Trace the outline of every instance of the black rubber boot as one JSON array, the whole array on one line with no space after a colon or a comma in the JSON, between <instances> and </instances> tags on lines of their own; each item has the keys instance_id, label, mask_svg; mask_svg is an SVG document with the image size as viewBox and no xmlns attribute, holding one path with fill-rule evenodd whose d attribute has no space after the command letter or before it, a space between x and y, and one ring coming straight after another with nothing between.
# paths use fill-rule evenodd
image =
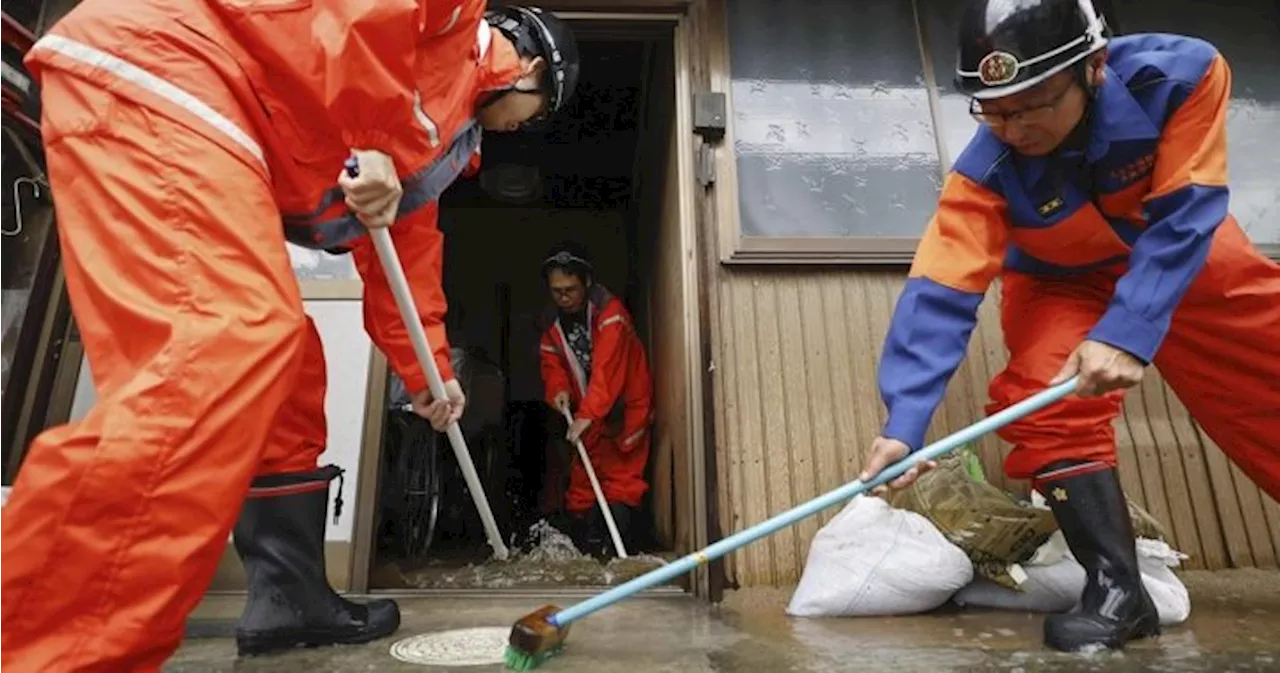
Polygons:
<instances>
[{"instance_id":1,"label":"black rubber boot","mask_svg":"<svg viewBox=\"0 0 1280 673\"><path fill-rule=\"evenodd\" d=\"M329 484L335 477L339 479L339 494L335 501L335 520L341 511L341 468L329 466L313 472L272 475L255 479L234 531L234 543L245 569L248 588L248 600L236 630L237 647L241 656L265 654L294 648L367 642L392 634L401 622L398 607L392 600L376 600L363 605L348 601L335 594L325 574L324 539Z\"/></svg>"},{"instance_id":2,"label":"black rubber boot","mask_svg":"<svg viewBox=\"0 0 1280 673\"><path fill-rule=\"evenodd\" d=\"M597 506L588 517L589 523L587 536L589 540L587 544L589 551L584 549L584 553L588 553L601 562L606 562L617 557L617 552L603 514ZM629 534L634 514L632 508L620 503L609 503L609 508L619 532L620 537L629 555L634 552L629 538Z\"/></svg>"},{"instance_id":3,"label":"black rubber boot","mask_svg":"<svg viewBox=\"0 0 1280 673\"><path fill-rule=\"evenodd\" d=\"M1044 625L1045 645L1061 651L1075 651L1091 646L1104 646L1111 649L1123 649L1128 641L1158 635L1160 628L1156 607L1143 586L1137 559L1134 533L1126 502L1115 470L1103 463L1058 462L1050 466L1036 478L1036 487L1047 500L1074 556L1086 571L1086 582L1079 611L1047 616Z\"/></svg>"},{"instance_id":4,"label":"black rubber boot","mask_svg":"<svg viewBox=\"0 0 1280 673\"><path fill-rule=\"evenodd\" d=\"M633 548L632 536L630 535L635 515L634 508L620 503L609 503L609 507L618 529L620 537L629 555L633 552ZM611 537L609 540L609 546L610 550L614 550ZM604 533L608 536L607 525Z\"/></svg>"}]
</instances>

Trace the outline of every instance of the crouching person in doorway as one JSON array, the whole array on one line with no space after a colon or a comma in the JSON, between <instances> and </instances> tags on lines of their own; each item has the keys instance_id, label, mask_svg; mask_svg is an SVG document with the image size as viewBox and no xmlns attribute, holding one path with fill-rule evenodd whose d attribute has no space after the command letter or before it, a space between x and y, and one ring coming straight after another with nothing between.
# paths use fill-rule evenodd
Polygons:
<instances>
[{"instance_id":1,"label":"crouching person in doorway","mask_svg":"<svg viewBox=\"0 0 1280 673\"><path fill-rule=\"evenodd\" d=\"M540 324L542 333L540 355L546 402L561 416L560 408L569 408L574 418L566 437L571 445L581 438L625 544L631 548L637 527L637 511L648 488L644 475L650 447L649 426L652 420L651 376L643 346L624 304L596 281L588 254L576 244L563 244L553 248L542 264L542 276L553 299ZM582 552L604 557L613 552L611 540L586 471L574 447L569 451L570 477L564 500L571 535Z\"/></svg>"}]
</instances>

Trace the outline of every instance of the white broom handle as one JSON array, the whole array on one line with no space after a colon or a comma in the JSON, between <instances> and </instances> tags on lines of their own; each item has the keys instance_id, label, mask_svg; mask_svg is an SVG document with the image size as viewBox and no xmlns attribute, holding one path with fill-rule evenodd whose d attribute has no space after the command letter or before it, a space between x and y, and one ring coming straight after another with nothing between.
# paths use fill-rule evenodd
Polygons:
<instances>
[{"instance_id":1,"label":"white broom handle","mask_svg":"<svg viewBox=\"0 0 1280 673\"><path fill-rule=\"evenodd\" d=\"M374 228L369 231L406 328L419 363L426 375L429 387L434 400L448 400L440 372L429 344L401 263L390 234L389 228ZM489 543L497 559L504 560L509 556L509 552L498 529L487 498L479 479L458 423L454 421L448 427L446 432L484 526Z\"/></svg>"},{"instance_id":2,"label":"white broom handle","mask_svg":"<svg viewBox=\"0 0 1280 673\"><path fill-rule=\"evenodd\" d=\"M618 557L624 559L628 557L615 521L601 488L587 452L580 438L574 442L588 476L612 539ZM571 428L575 419L566 407L561 407L562 413Z\"/></svg>"}]
</instances>

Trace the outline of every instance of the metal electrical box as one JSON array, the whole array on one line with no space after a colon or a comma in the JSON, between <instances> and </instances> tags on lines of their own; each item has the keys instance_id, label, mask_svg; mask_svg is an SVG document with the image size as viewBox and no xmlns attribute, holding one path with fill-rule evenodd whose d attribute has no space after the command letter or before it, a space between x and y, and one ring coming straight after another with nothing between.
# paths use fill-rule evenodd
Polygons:
<instances>
[{"instance_id":1,"label":"metal electrical box","mask_svg":"<svg viewBox=\"0 0 1280 673\"><path fill-rule=\"evenodd\" d=\"M716 142L724 138L726 126L726 97L724 93L718 92L699 92L694 95L694 132L709 142Z\"/></svg>"}]
</instances>

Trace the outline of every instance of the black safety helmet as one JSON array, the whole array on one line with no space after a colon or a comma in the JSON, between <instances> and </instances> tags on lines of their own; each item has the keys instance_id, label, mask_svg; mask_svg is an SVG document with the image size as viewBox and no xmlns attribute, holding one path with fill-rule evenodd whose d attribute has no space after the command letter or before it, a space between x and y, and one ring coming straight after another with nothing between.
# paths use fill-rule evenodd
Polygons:
<instances>
[{"instance_id":1,"label":"black safety helmet","mask_svg":"<svg viewBox=\"0 0 1280 673\"><path fill-rule=\"evenodd\" d=\"M559 269L568 274L573 275L581 279L584 285L590 285L594 271L589 255L584 247L574 242L570 241L558 244L551 249L543 260L541 267L541 274L544 282L548 281L551 271Z\"/></svg>"},{"instance_id":2,"label":"black safety helmet","mask_svg":"<svg viewBox=\"0 0 1280 673\"><path fill-rule=\"evenodd\" d=\"M502 32L513 44L520 55L526 57L542 56L547 63L541 89L548 93L548 103L545 112L531 123L543 120L561 110L574 93L579 78L580 64L579 50L572 32L566 23L552 13L537 7L525 7L512 5L489 10L484 14L488 23Z\"/></svg>"},{"instance_id":3,"label":"black safety helmet","mask_svg":"<svg viewBox=\"0 0 1280 673\"><path fill-rule=\"evenodd\" d=\"M1055 74L1073 66L1082 74L1086 58L1107 46L1109 33L1103 17L1095 10L1092 0L970 0L960 24L956 86L962 92L976 99L990 99L1011 95L1034 87Z\"/></svg>"}]
</instances>

